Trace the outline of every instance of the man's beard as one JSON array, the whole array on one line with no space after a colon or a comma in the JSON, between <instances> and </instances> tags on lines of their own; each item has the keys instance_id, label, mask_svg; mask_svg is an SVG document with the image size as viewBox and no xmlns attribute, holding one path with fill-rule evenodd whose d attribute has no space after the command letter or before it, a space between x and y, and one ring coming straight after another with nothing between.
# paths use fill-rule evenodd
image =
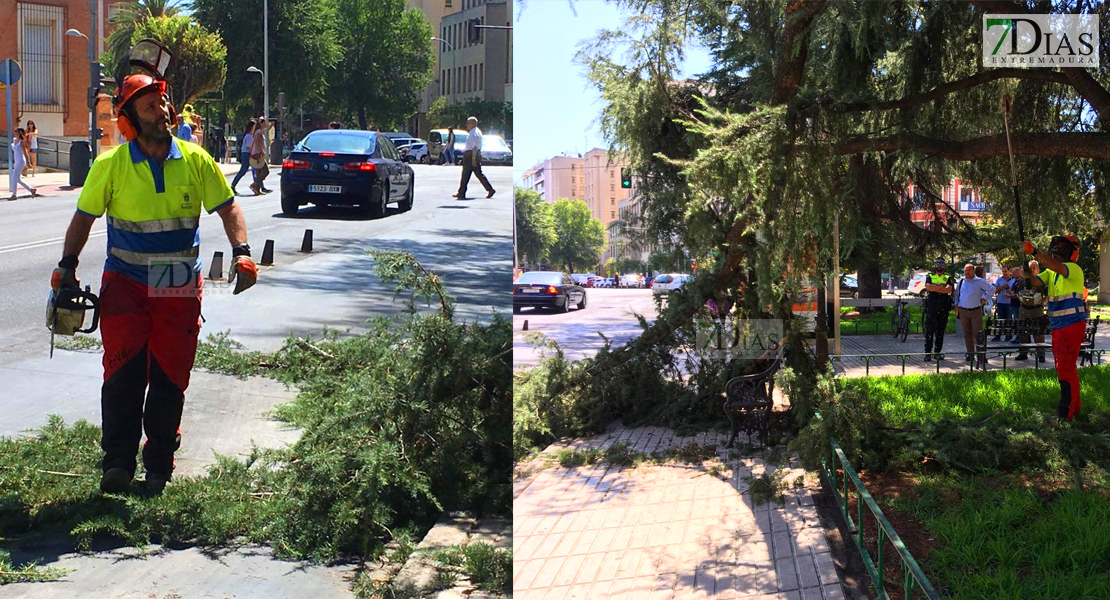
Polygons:
<instances>
[{"instance_id":1,"label":"man's beard","mask_svg":"<svg viewBox=\"0 0 1110 600\"><path fill-rule=\"evenodd\" d=\"M171 139L172 135L168 128L164 130L161 127L163 120L151 121L139 121L140 126L139 137L149 143L162 143Z\"/></svg>"}]
</instances>

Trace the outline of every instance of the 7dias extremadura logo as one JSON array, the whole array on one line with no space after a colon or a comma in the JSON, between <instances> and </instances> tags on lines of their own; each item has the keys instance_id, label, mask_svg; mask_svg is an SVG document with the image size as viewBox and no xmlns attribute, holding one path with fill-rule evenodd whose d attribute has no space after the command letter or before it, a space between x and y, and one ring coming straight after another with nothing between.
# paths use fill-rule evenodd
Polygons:
<instances>
[{"instance_id":1,"label":"7dias extremadura logo","mask_svg":"<svg viewBox=\"0 0 1110 600\"><path fill-rule=\"evenodd\" d=\"M1099 31L1098 14L1027 15L986 14L984 18L983 43L983 65L990 67L1088 67L1097 68L1099 64Z\"/></svg>"}]
</instances>

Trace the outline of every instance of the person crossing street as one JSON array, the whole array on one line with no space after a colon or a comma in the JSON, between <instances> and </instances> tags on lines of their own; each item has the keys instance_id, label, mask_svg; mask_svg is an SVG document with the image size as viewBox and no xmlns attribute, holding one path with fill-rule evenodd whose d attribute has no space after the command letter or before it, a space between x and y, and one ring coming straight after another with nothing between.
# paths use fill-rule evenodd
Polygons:
<instances>
[{"instance_id":1,"label":"person crossing street","mask_svg":"<svg viewBox=\"0 0 1110 600\"><path fill-rule=\"evenodd\" d=\"M482 132L477 126L477 117L469 117L467 121L467 128L469 132L465 145L462 161L463 170L459 190L452 196L464 200L472 172L476 176L487 192L487 198L490 198L496 193L481 169Z\"/></svg>"},{"instance_id":2,"label":"person crossing street","mask_svg":"<svg viewBox=\"0 0 1110 600\"><path fill-rule=\"evenodd\" d=\"M104 379L101 392L103 461L100 488L105 493L128 492L137 468L136 454L144 431L148 439L141 449L148 493L161 493L174 469L174 454L181 444L180 422L199 336L202 283L199 249L199 220L202 209L220 216L233 252L229 280L236 280L235 294L253 286L257 278L257 268L251 258L244 215L218 165L202 147L174 136L175 115L161 71L169 61L156 53L169 53L150 39L138 42L129 62L151 74L118 72L119 85L113 100L118 126L127 143L98 155L92 165L65 236L63 256L50 280L54 290L77 287L78 259L96 219L107 214L107 254L100 292ZM153 52L161 58L149 63L142 58Z\"/></svg>"},{"instance_id":3,"label":"person crossing street","mask_svg":"<svg viewBox=\"0 0 1110 600\"><path fill-rule=\"evenodd\" d=\"M1061 419L1073 420L1081 410L1080 390L1077 363L1085 332L1087 315L1084 300L1084 273L1076 263L1079 256L1079 243L1077 238L1070 236L1053 236L1047 253L1038 251L1029 240L1023 243L1025 253L1034 257L1045 269L1031 279L1034 290L1045 291L1051 336L1051 345L1060 388L1060 400L1057 413Z\"/></svg>"},{"instance_id":4,"label":"person crossing street","mask_svg":"<svg viewBox=\"0 0 1110 600\"><path fill-rule=\"evenodd\" d=\"M943 257L938 257L934 263L934 272L927 275L925 289L928 293L925 303L925 362L933 361L933 355L942 353L944 336L947 326L949 314L953 306L953 293L952 277L946 273L947 264Z\"/></svg>"}]
</instances>

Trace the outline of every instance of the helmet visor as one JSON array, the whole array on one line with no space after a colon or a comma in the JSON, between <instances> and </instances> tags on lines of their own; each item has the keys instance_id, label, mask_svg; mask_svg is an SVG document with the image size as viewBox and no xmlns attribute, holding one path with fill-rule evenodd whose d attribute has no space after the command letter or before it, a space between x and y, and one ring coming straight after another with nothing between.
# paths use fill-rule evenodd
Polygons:
<instances>
[{"instance_id":1,"label":"helmet visor","mask_svg":"<svg viewBox=\"0 0 1110 600\"><path fill-rule=\"evenodd\" d=\"M152 39L144 39L135 44L130 53L129 60L130 66L139 67L146 70L153 75L157 74L157 78L164 79L173 55L162 45Z\"/></svg>"}]
</instances>

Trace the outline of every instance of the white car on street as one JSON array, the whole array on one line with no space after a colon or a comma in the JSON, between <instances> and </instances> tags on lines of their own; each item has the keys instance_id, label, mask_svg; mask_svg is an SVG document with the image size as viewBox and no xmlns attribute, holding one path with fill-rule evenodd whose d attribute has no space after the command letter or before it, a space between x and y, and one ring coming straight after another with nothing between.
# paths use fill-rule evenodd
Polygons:
<instances>
[{"instance_id":1,"label":"white car on street","mask_svg":"<svg viewBox=\"0 0 1110 600\"><path fill-rule=\"evenodd\" d=\"M666 294L672 291L680 288L693 277L691 275L681 274L664 274L656 277L652 285L652 290L653 294Z\"/></svg>"}]
</instances>

